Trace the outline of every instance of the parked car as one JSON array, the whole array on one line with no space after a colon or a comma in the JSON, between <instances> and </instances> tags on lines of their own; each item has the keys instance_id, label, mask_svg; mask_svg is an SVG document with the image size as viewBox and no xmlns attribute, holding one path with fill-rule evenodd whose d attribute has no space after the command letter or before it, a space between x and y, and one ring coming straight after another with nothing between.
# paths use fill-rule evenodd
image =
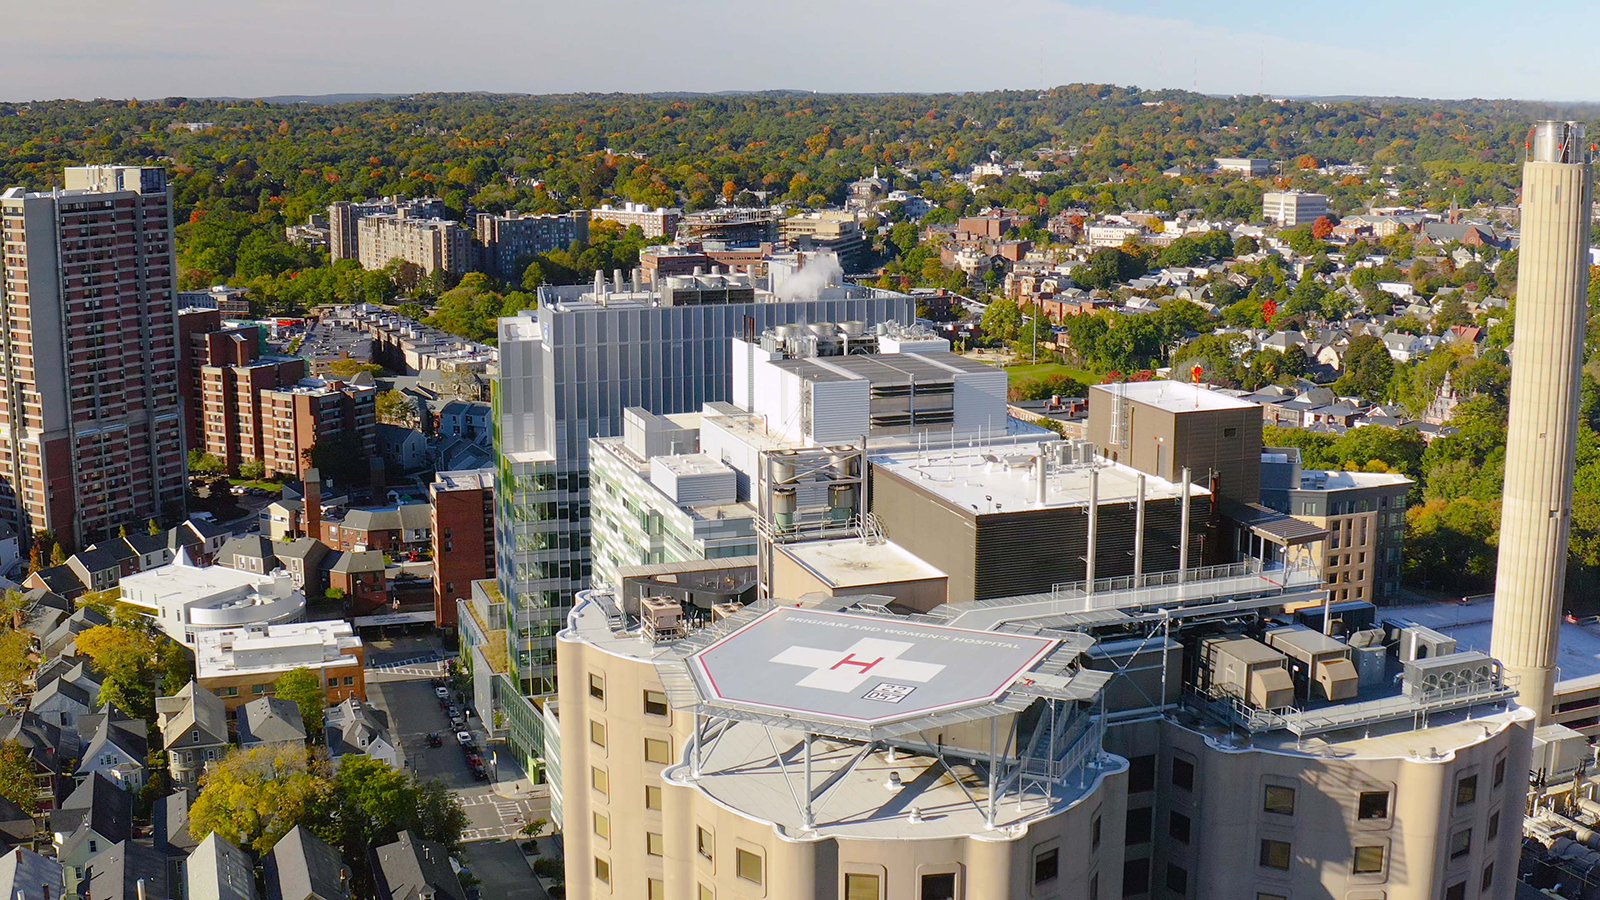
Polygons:
<instances>
[{"instance_id":1,"label":"parked car","mask_svg":"<svg viewBox=\"0 0 1600 900\"><path fill-rule=\"evenodd\" d=\"M441 700L447 700L449 696L449 689L442 685L441 685L434 688L434 695Z\"/></svg>"},{"instance_id":2,"label":"parked car","mask_svg":"<svg viewBox=\"0 0 1600 900\"><path fill-rule=\"evenodd\" d=\"M473 741L473 736L469 731L461 730L456 733L456 738L463 747L468 747L472 745Z\"/></svg>"},{"instance_id":3,"label":"parked car","mask_svg":"<svg viewBox=\"0 0 1600 900\"><path fill-rule=\"evenodd\" d=\"M462 730L466 728L465 720L459 716L452 716L450 719L450 724L453 729Z\"/></svg>"}]
</instances>

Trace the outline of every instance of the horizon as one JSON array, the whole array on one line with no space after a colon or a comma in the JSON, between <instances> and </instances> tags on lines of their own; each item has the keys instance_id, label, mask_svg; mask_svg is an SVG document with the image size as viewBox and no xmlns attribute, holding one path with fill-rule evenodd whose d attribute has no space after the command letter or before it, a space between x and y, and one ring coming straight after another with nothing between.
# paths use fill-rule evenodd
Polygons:
<instances>
[{"instance_id":1,"label":"horizon","mask_svg":"<svg viewBox=\"0 0 1600 900\"><path fill-rule=\"evenodd\" d=\"M1114 4L1107 0L1001 0L984 8L985 21L997 26L997 44L959 48L951 39L953 25L974 19L972 8L947 0L882 4L869 15L841 0L821 0L804 15L771 20L729 0L696 0L671 8L622 0L536 9L508 0L483 0L473 10L494 29L440 31L435 7L413 0L348 0L332 10L301 0L257 8L223 9L189 0L154 0L146 14L130 22L109 0L84 0L79 4L39 5L15 11L9 35L0 38L0 97L9 102L186 96L248 99L356 94L483 93L494 94L804 92L868 94L977 93L1070 83L1149 84L1219 96L1262 94L1282 98L1382 98L1456 101L1494 99L1563 105L1600 102L1600 77L1564 67L1563 60L1584 58L1582 28L1548 35L1539 28L1546 16L1508 16L1494 10L1495 49L1474 52L1491 10L1485 4L1433 9L1431 4L1394 7L1361 0L1308 26L1304 14L1228 1L1195 9L1167 0ZM1548 11L1582 12L1572 0L1550 0Z\"/></svg>"}]
</instances>

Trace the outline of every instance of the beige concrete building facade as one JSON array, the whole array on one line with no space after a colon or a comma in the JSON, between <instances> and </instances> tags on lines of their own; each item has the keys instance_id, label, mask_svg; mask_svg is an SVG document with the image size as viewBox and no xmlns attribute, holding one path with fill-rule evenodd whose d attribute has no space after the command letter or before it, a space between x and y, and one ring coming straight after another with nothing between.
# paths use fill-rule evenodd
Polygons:
<instances>
[{"instance_id":1,"label":"beige concrete building facade","mask_svg":"<svg viewBox=\"0 0 1600 900\"><path fill-rule=\"evenodd\" d=\"M418 265L426 274L440 270L457 276L473 269L472 234L457 222L435 218L411 218L402 213L367 215L357 222L359 261L364 269L381 269L392 260L398 259Z\"/></svg>"},{"instance_id":2,"label":"beige concrete building facade","mask_svg":"<svg viewBox=\"0 0 1600 900\"><path fill-rule=\"evenodd\" d=\"M677 638L649 639L643 611L619 606L609 593L583 594L559 637L562 807L569 897L575 898L929 900L1176 898L1219 900L1330 897L1381 900L1509 898L1514 887L1533 714L1503 705L1504 686L1491 686L1482 702L1439 711L1429 727L1414 727L1412 718L1298 735L1282 727L1227 726L1200 700L1163 703L1148 670L1102 674L1104 654L1030 670L992 702L956 715L908 711L916 725L888 738L821 723L802 709L777 717L734 707L705 686L700 661L733 645L771 616L805 611L751 607ZM915 643L915 625L833 599L812 608L817 614ZM974 625L993 612L957 607L949 624ZM1085 634L1064 639L1052 653L1085 650ZM901 695L914 704L917 691L938 690L936 679ZM777 701L804 707L791 687ZM1032 614L1019 597L1014 623ZM751 684L765 674L750 666Z\"/></svg>"}]
</instances>

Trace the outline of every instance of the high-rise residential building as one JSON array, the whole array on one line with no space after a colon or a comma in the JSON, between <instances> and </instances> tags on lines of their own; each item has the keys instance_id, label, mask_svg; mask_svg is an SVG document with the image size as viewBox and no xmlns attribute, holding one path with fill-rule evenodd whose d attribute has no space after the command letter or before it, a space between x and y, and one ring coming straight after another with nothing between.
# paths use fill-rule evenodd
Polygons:
<instances>
[{"instance_id":1,"label":"high-rise residential building","mask_svg":"<svg viewBox=\"0 0 1600 900\"><path fill-rule=\"evenodd\" d=\"M1264 176L1270 172L1272 161L1267 159L1251 158L1215 158L1214 162L1218 171L1254 177Z\"/></svg>"},{"instance_id":2,"label":"high-rise residential building","mask_svg":"<svg viewBox=\"0 0 1600 900\"><path fill-rule=\"evenodd\" d=\"M447 214L443 201L437 198L410 199L395 197L364 201L337 201L328 207L328 243L331 260L351 259L360 261L359 221L368 216L396 214L425 219L444 218Z\"/></svg>"},{"instance_id":3,"label":"high-rise residential building","mask_svg":"<svg viewBox=\"0 0 1600 900\"><path fill-rule=\"evenodd\" d=\"M802 213L783 219L781 234L784 241L801 251L833 253L846 271L855 272L865 260L868 247L867 238L854 213L825 210Z\"/></svg>"},{"instance_id":4,"label":"high-rise residential building","mask_svg":"<svg viewBox=\"0 0 1600 900\"><path fill-rule=\"evenodd\" d=\"M1292 227L1313 222L1318 218L1329 214L1328 197L1323 194L1293 190L1278 192L1267 192L1263 194L1263 210L1265 219L1284 227Z\"/></svg>"},{"instance_id":5,"label":"high-rise residential building","mask_svg":"<svg viewBox=\"0 0 1600 900\"><path fill-rule=\"evenodd\" d=\"M513 679L502 691L513 742L523 754L537 755L542 726L537 709L521 698L548 694L555 689L554 635L590 574L589 438L622 436L624 409L636 406L662 415L699 410L704 403L729 399L734 336L759 334L770 326L792 323L912 321L914 305L910 296L860 287L827 287L801 298L782 299L742 277L672 277L638 291L624 284L620 272L613 282L598 276L594 286L540 288L538 309L499 320L500 375L494 399L497 454L496 567L504 619L488 626L507 635Z\"/></svg>"},{"instance_id":6,"label":"high-rise residential building","mask_svg":"<svg viewBox=\"0 0 1600 900\"><path fill-rule=\"evenodd\" d=\"M1388 605L1398 597L1402 572L1407 494L1416 482L1401 474L1302 469L1298 448L1264 448L1261 467L1261 504L1327 531L1327 538L1313 547L1314 564L1322 571L1332 602L1363 601Z\"/></svg>"},{"instance_id":7,"label":"high-rise residential building","mask_svg":"<svg viewBox=\"0 0 1600 900\"><path fill-rule=\"evenodd\" d=\"M415 264L426 273L440 271L455 275L463 274L474 269L473 248L470 232L457 222L440 218L416 218L399 212L363 216L357 224L359 260L363 268L371 270L381 269L395 259Z\"/></svg>"},{"instance_id":8,"label":"high-rise residential building","mask_svg":"<svg viewBox=\"0 0 1600 900\"><path fill-rule=\"evenodd\" d=\"M183 515L185 492L184 438L179 385L171 196L165 170L156 167L90 166L65 169L65 190L34 192L16 186L0 194L0 236L4 250L4 283L0 295L6 325L0 351L0 518L24 532L49 530L79 546L113 534L121 526Z\"/></svg>"},{"instance_id":9,"label":"high-rise residential building","mask_svg":"<svg viewBox=\"0 0 1600 900\"><path fill-rule=\"evenodd\" d=\"M431 534L434 576L435 623L440 628L456 627L458 602L470 598L472 582L495 577L494 520L494 473L492 469L437 473L429 488L431 515Z\"/></svg>"},{"instance_id":10,"label":"high-rise residential building","mask_svg":"<svg viewBox=\"0 0 1600 900\"><path fill-rule=\"evenodd\" d=\"M233 473L245 462L265 462L268 439L263 427L259 392L291 387L308 375L304 358L260 354L260 327L255 325L224 327L220 311L208 309L186 309L179 312L180 351L179 373L188 446L221 459Z\"/></svg>"},{"instance_id":11,"label":"high-rise residential building","mask_svg":"<svg viewBox=\"0 0 1600 900\"><path fill-rule=\"evenodd\" d=\"M345 441L366 459L371 459L376 447L376 389L369 376L359 375L349 381L306 378L291 386L261 391L257 394L265 454L263 460L267 475L282 474L299 477L312 465L307 452L323 442Z\"/></svg>"},{"instance_id":12,"label":"high-rise residential building","mask_svg":"<svg viewBox=\"0 0 1600 900\"><path fill-rule=\"evenodd\" d=\"M624 228L638 226L646 238L674 237L683 211L673 208L652 208L645 204L626 202L619 208L607 204L589 211L591 221L608 221L620 223Z\"/></svg>"},{"instance_id":13,"label":"high-rise residential building","mask_svg":"<svg viewBox=\"0 0 1600 900\"><path fill-rule=\"evenodd\" d=\"M1520 702L1536 711L1541 725L1550 715L1557 670L1558 626L1563 611L1579 411L1581 369L1584 359L1593 174L1583 124L1542 120L1535 126L1523 170L1522 220L1512 374L1493 624L1493 652L1520 681Z\"/></svg>"},{"instance_id":14,"label":"high-rise residential building","mask_svg":"<svg viewBox=\"0 0 1600 900\"><path fill-rule=\"evenodd\" d=\"M524 215L505 215L479 214L476 218L476 235L481 269L503 280L519 283L528 257L567 248L575 242L588 242L588 211L579 210L562 214Z\"/></svg>"}]
</instances>

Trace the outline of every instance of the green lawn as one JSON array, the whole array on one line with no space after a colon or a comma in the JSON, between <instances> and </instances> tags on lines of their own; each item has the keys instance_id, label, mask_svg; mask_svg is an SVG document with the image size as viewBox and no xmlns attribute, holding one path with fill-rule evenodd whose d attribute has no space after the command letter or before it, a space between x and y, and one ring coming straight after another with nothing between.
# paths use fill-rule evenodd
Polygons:
<instances>
[{"instance_id":1,"label":"green lawn","mask_svg":"<svg viewBox=\"0 0 1600 900\"><path fill-rule=\"evenodd\" d=\"M1004 367L1012 382L1026 378L1040 379L1054 375L1065 375L1086 384L1098 384L1102 377L1086 370L1074 368L1060 363L1041 363L1037 364L1021 364Z\"/></svg>"}]
</instances>

